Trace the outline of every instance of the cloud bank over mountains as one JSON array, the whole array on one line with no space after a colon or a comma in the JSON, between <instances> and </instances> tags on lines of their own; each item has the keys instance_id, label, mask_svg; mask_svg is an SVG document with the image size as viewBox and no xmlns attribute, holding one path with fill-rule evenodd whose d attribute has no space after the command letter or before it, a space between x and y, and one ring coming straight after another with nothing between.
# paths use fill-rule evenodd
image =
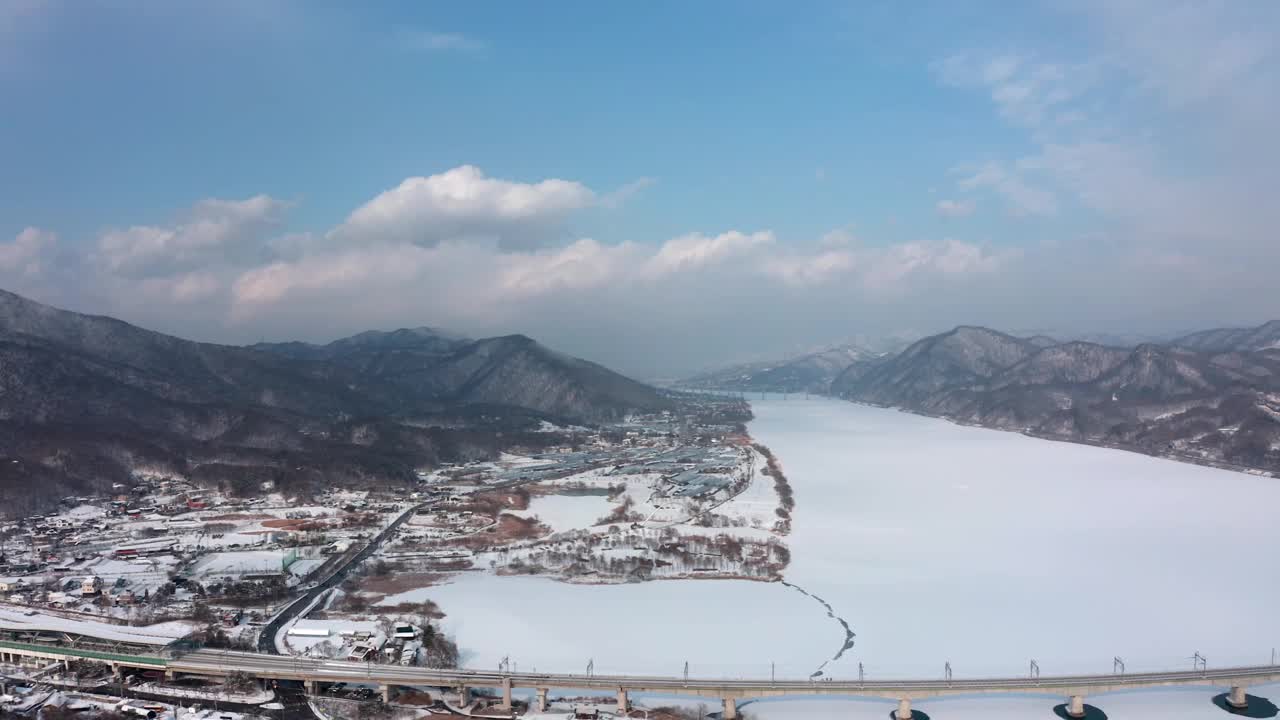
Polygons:
<instances>
[{"instance_id":1,"label":"cloud bank over mountains","mask_svg":"<svg viewBox=\"0 0 1280 720\"><path fill-rule=\"evenodd\" d=\"M996 143L951 141L923 184L895 186L898 205L878 217L806 218L795 196L733 205L676 175L624 164L611 187L597 182L599 168L566 159L552 172L521 158L519 172L487 173L482 162L424 163L324 201L326 222L315 224L316 200L288 185L239 183L244 190L111 214L127 219L85 231L17 217L0 244L0 286L72 309L109 314L196 339L236 342L276 339L325 340L370 328L436 325L475 335L524 332L575 353L642 375L673 373L862 334L937 331L961 322L1020 328L1145 332L1259 322L1280 315L1277 297L1280 149L1272 124L1280 112L1280 10L1274 3L1161 2L1080 2L1035 11L1076 31L1083 42L976 42L909 59L935 101L975 107ZM411 58L449 58L472 67L504 62L502 42L473 32L420 31L390 36ZM879 168L832 156L804 170L811 194L856 193L879 181ZM41 11L35 5L0 22L0 37L25 38L0 59L12 79ZM677 210L657 235L628 225L655 195ZM737 165L715 189L729 194L754 181ZM776 171L762 161L760 176Z\"/></svg>"}]
</instances>

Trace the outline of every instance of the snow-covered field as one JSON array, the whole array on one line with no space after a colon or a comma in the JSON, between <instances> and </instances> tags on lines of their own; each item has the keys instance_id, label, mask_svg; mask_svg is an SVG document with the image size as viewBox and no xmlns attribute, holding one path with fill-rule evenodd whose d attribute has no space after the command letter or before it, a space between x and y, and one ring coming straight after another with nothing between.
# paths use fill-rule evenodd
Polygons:
<instances>
[{"instance_id":1,"label":"snow-covered field","mask_svg":"<svg viewBox=\"0 0 1280 720\"><path fill-rule=\"evenodd\" d=\"M601 495L536 495L531 498L529 509L525 511L506 511L511 514L526 517L536 516L554 532L560 532L591 527L600 519L608 515L615 505Z\"/></svg>"},{"instance_id":2,"label":"snow-covered field","mask_svg":"<svg viewBox=\"0 0 1280 720\"><path fill-rule=\"evenodd\" d=\"M582 672L593 659L595 673L679 674L688 660L693 676L767 676L774 660L781 676L787 668L794 675L811 672L814 660L838 648L837 628L810 599L777 583L718 580L655 581L635 584L575 585L537 577L502 577L484 573L465 573L446 585L431 588L430 596L446 613L444 629L458 638L464 666L493 669L505 655L529 670Z\"/></svg>"}]
</instances>

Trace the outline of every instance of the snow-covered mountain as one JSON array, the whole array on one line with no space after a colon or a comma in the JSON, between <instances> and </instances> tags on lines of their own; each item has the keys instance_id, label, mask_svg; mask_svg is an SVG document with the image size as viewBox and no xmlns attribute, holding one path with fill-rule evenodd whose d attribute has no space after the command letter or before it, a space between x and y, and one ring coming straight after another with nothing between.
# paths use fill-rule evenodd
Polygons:
<instances>
[{"instance_id":1,"label":"snow-covered mountain","mask_svg":"<svg viewBox=\"0 0 1280 720\"><path fill-rule=\"evenodd\" d=\"M1274 349L1280 349L1280 320L1274 320L1253 328L1228 328L1200 331L1174 340L1171 344L1196 350L1215 352L1244 351L1256 351Z\"/></svg>"},{"instance_id":2,"label":"snow-covered mountain","mask_svg":"<svg viewBox=\"0 0 1280 720\"><path fill-rule=\"evenodd\" d=\"M761 362L735 365L694 376L678 383L679 387L735 391L802 392L826 393L835 377L853 368L873 365L883 356L854 345L845 344L773 362Z\"/></svg>"},{"instance_id":3,"label":"snow-covered mountain","mask_svg":"<svg viewBox=\"0 0 1280 720\"><path fill-rule=\"evenodd\" d=\"M1211 331L1188 336L1199 349L1176 345L1143 344L1129 349L1078 341L1054 343L1044 336L1021 338L981 327L962 327L924 339L869 369L844 372L832 382L832 393L849 399L945 417L961 422L1069 439L1120 445L1150 453L1227 463L1280 472L1280 349L1271 349L1269 329L1280 328L1280 322L1247 331Z\"/></svg>"}]
</instances>

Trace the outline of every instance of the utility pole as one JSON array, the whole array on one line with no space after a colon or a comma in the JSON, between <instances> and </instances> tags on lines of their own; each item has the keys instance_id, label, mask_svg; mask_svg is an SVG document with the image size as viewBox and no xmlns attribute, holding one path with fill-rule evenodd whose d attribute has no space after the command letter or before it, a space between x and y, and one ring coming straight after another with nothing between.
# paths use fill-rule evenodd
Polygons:
<instances>
[{"instance_id":1,"label":"utility pole","mask_svg":"<svg viewBox=\"0 0 1280 720\"><path fill-rule=\"evenodd\" d=\"M776 683L776 664L771 661L771 685Z\"/></svg>"},{"instance_id":2,"label":"utility pole","mask_svg":"<svg viewBox=\"0 0 1280 720\"><path fill-rule=\"evenodd\" d=\"M949 661L946 661L944 668L945 679L950 686L952 678L952 669Z\"/></svg>"},{"instance_id":3,"label":"utility pole","mask_svg":"<svg viewBox=\"0 0 1280 720\"><path fill-rule=\"evenodd\" d=\"M684 683L687 687L688 682L689 668L688 661L685 660L683 673Z\"/></svg>"},{"instance_id":4,"label":"utility pole","mask_svg":"<svg viewBox=\"0 0 1280 720\"><path fill-rule=\"evenodd\" d=\"M1193 655L1193 669L1199 669L1203 672L1207 672L1207 659L1197 651Z\"/></svg>"},{"instance_id":5,"label":"utility pole","mask_svg":"<svg viewBox=\"0 0 1280 720\"><path fill-rule=\"evenodd\" d=\"M592 677L593 675L594 662L593 659L589 659L586 670L586 674L588 678Z\"/></svg>"},{"instance_id":6,"label":"utility pole","mask_svg":"<svg viewBox=\"0 0 1280 720\"><path fill-rule=\"evenodd\" d=\"M864 684L864 664L860 661L858 665L859 683L860 685Z\"/></svg>"},{"instance_id":7,"label":"utility pole","mask_svg":"<svg viewBox=\"0 0 1280 720\"><path fill-rule=\"evenodd\" d=\"M1039 679L1040 675L1040 669L1036 660L1031 658L1029 668L1029 676L1034 679Z\"/></svg>"},{"instance_id":8,"label":"utility pole","mask_svg":"<svg viewBox=\"0 0 1280 720\"><path fill-rule=\"evenodd\" d=\"M1113 658L1113 674L1124 675L1125 673L1125 667L1123 659L1118 656Z\"/></svg>"}]
</instances>

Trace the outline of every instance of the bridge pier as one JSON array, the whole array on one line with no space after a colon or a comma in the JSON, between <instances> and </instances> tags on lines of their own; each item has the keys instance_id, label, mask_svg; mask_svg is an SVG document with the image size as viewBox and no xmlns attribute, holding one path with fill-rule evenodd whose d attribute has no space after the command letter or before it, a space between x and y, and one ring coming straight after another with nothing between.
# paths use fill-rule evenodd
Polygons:
<instances>
[{"instance_id":1,"label":"bridge pier","mask_svg":"<svg viewBox=\"0 0 1280 720\"><path fill-rule=\"evenodd\" d=\"M389 704L392 698L393 694L393 686L388 684L384 684L381 689L382 691L382 700L384 704Z\"/></svg>"},{"instance_id":2,"label":"bridge pier","mask_svg":"<svg viewBox=\"0 0 1280 720\"><path fill-rule=\"evenodd\" d=\"M314 695L316 692L316 681L308 679L303 681L305 695Z\"/></svg>"},{"instance_id":3,"label":"bridge pier","mask_svg":"<svg viewBox=\"0 0 1280 720\"><path fill-rule=\"evenodd\" d=\"M468 704L470 695L470 689L464 685L460 685L458 688L458 702L459 706L464 706Z\"/></svg>"},{"instance_id":4,"label":"bridge pier","mask_svg":"<svg viewBox=\"0 0 1280 720\"><path fill-rule=\"evenodd\" d=\"M536 691L536 704L535 706L538 713L545 713L548 709L548 688L537 688Z\"/></svg>"},{"instance_id":5,"label":"bridge pier","mask_svg":"<svg viewBox=\"0 0 1280 720\"><path fill-rule=\"evenodd\" d=\"M734 698L730 697L725 697L723 700L723 711L722 716L723 720L734 720L738 717L736 707L736 702Z\"/></svg>"},{"instance_id":6,"label":"bridge pier","mask_svg":"<svg viewBox=\"0 0 1280 720\"><path fill-rule=\"evenodd\" d=\"M506 710L510 710L513 706L512 701L512 685L510 677L503 677L501 686L502 696L501 704L499 707Z\"/></svg>"},{"instance_id":7,"label":"bridge pier","mask_svg":"<svg viewBox=\"0 0 1280 720\"><path fill-rule=\"evenodd\" d=\"M627 691L625 688L618 688L616 698L617 707L620 713L625 713L630 710Z\"/></svg>"},{"instance_id":8,"label":"bridge pier","mask_svg":"<svg viewBox=\"0 0 1280 720\"><path fill-rule=\"evenodd\" d=\"M1067 714L1075 718L1083 718L1086 714L1084 707L1084 696L1076 694L1069 697L1066 710Z\"/></svg>"},{"instance_id":9,"label":"bridge pier","mask_svg":"<svg viewBox=\"0 0 1280 720\"><path fill-rule=\"evenodd\" d=\"M1232 685L1226 700L1227 704L1231 707L1238 710L1246 709L1248 705L1247 695L1244 686Z\"/></svg>"},{"instance_id":10,"label":"bridge pier","mask_svg":"<svg viewBox=\"0 0 1280 720\"><path fill-rule=\"evenodd\" d=\"M912 714L910 699L906 697L899 699L898 708L895 713L896 720L911 720Z\"/></svg>"}]
</instances>

